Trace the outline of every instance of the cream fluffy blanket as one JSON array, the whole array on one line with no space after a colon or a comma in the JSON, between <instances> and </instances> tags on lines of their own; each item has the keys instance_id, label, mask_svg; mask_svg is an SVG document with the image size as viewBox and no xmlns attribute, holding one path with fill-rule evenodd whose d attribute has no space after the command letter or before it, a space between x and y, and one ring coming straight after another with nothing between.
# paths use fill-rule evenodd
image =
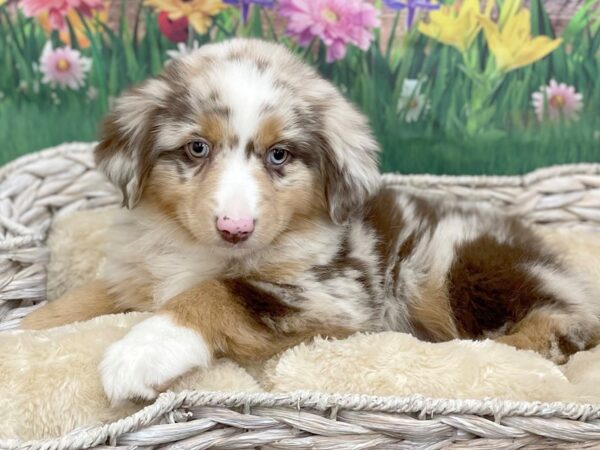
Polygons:
<instances>
[{"instance_id":1,"label":"cream fluffy blanket","mask_svg":"<svg viewBox=\"0 0 600 450\"><path fill-rule=\"evenodd\" d=\"M491 341L456 341L434 344L421 342L407 334L387 332L375 334L360 334L338 341L321 339L288 350L262 367L243 368L228 360L220 360L210 370L196 371L180 379L172 386L172 390L195 389L219 391L283 391L302 390L379 395L403 395L418 394L441 398L475 398L494 397L517 400L600 402L600 348L574 355L566 365L559 367L532 352L519 350ZM147 315L139 313L98 317L91 321L44 331L17 331L0 333L0 396L3 406L0 410L0 438L32 439L59 436L75 428L109 422L133 413L143 406L132 404L112 409L103 394L97 368L104 349ZM53 257L49 269L49 297L56 297L69 288L93 278L102 264L101 246L110 216L105 210L75 214L57 221L49 241ZM562 231L539 231L594 279L600 280L600 236Z\"/></svg>"}]
</instances>

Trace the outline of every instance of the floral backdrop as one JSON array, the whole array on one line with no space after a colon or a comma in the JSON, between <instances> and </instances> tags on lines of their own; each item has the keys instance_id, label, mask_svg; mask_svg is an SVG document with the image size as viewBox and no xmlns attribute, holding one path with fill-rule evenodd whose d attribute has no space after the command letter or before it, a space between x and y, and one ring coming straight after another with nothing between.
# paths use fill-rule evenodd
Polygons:
<instances>
[{"instance_id":1,"label":"floral backdrop","mask_svg":"<svg viewBox=\"0 0 600 450\"><path fill-rule=\"evenodd\" d=\"M32 151L70 140L95 140L99 121L120 91L158 72L168 61L210 42L241 35L279 41L319 69L368 115L383 148L382 169L386 171L444 173L519 173L545 165L574 162L600 162L600 1L596 0L171 0L0 0L0 164ZM556 5L570 8L567 16L556 17Z\"/></svg>"}]
</instances>

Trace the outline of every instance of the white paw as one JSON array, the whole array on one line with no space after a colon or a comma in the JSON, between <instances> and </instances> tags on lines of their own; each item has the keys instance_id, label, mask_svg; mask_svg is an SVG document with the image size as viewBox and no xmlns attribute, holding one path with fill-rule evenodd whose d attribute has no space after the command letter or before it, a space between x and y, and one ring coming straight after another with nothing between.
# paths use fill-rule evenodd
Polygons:
<instances>
[{"instance_id":1,"label":"white paw","mask_svg":"<svg viewBox=\"0 0 600 450\"><path fill-rule=\"evenodd\" d=\"M201 335L191 329L177 325L166 315L157 315L138 324L122 339L112 344L107 350L99 367L103 386L107 396L114 405L126 400L142 399L149 400L155 398L158 394L157 389L164 386L170 381L197 367L207 367L211 360L211 352Z\"/></svg>"}]
</instances>

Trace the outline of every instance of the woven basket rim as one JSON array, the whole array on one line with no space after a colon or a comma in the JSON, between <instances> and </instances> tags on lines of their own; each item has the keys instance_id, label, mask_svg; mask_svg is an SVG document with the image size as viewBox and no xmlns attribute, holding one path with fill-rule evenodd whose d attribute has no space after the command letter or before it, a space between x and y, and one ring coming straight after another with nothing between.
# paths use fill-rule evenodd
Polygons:
<instances>
[{"instance_id":1,"label":"woven basket rim","mask_svg":"<svg viewBox=\"0 0 600 450\"><path fill-rule=\"evenodd\" d=\"M355 411L371 411L375 412L431 415L446 415L455 413L492 416L496 418L511 416L535 416L552 417L575 420L587 420L600 418L600 403L554 402L509 400L490 397L479 399L455 399L428 397L418 394L403 396L381 396L347 393L327 393L315 391L300 390L287 392L261 392L257 393L239 392L217 392L194 390L187 390L176 393L169 391L161 394L155 403L170 402L187 406L219 406L232 408L237 407L273 407L296 408L305 407L321 411L337 407Z\"/></svg>"},{"instance_id":2,"label":"woven basket rim","mask_svg":"<svg viewBox=\"0 0 600 450\"><path fill-rule=\"evenodd\" d=\"M177 393L167 392L160 395L155 402L129 416L108 424L88 427L74 431L58 438L29 441L10 440L0 440L0 448L55 449L80 448L82 441L86 443L83 447L90 447L126 433L135 431L151 424L157 419L177 410L193 407L204 407L243 408L245 412L251 413L253 408L285 408L300 411L304 408L320 411L331 410L335 414L339 409L380 413L417 414L420 420L438 416L468 415L493 417L496 421L510 416L560 420L587 421L600 418L600 405L557 402L547 403L503 400L490 398L478 400L461 400L428 398L420 395L413 395L405 397L389 397L352 394L329 394L306 391L297 391L284 393L208 392L191 390Z\"/></svg>"},{"instance_id":3,"label":"woven basket rim","mask_svg":"<svg viewBox=\"0 0 600 450\"><path fill-rule=\"evenodd\" d=\"M66 155L78 153L89 154L97 144L97 142L71 142L62 144L44 149L38 150L21 156L1 166L0 167L0 182L2 181L15 172L31 163L37 162L41 159L50 158L60 155Z\"/></svg>"},{"instance_id":4,"label":"woven basket rim","mask_svg":"<svg viewBox=\"0 0 600 450\"><path fill-rule=\"evenodd\" d=\"M431 184L434 182L438 185L467 185L472 188L502 186L526 187L534 183L547 179L559 176L570 175L596 175L600 174L600 163L570 163L572 164L553 165L537 169L518 175L470 175L418 174L382 173L383 180L387 182L393 183L395 179L401 180L403 184Z\"/></svg>"}]
</instances>

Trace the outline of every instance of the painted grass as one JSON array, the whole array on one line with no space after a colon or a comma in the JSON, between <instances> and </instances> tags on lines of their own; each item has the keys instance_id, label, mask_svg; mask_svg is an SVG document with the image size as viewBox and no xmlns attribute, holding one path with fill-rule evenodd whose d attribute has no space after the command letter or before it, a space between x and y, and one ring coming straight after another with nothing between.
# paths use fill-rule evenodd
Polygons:
<instances>
[{"instance_id":1,"label":"painted grass","mask_svg":"<svg viewBox=\"0 0 600 450\"><path fill-rule=\"evenodd\" d=\"M54 107L50 107L31 102L23 102L16 104L10 101L2 101L0 105L0 141L2 145L0 152L0 164L3 164L17 157L33 151L71 141L90 141L96 139L98 123L103 113L99 108L97 104L92 103L88 104L75 102Z\"/></svg>"},{"instance_id":2,"label":"painted grass","mask_svg":"<svg viewBox=\"0 0 600 450\"><path fill-rule=\"evenodd\" d=\"M202 44L238 35L278 40L293 49L334 83L368 116L383 147L382 170L409 173L486 174L516 174L552 164L600 161L600 16L589 13L594 0L586 0L562 34L563 44L547 58L508 74L489 100L488 116L474 132L465 126L469 120L468 105L476 87L461 69L462 57L455 49L433 41L415 31L401 37L392 36L388 42L381 42L378 29L373 44L366 53L350 47L346 58L333 64L325 63L325 46L317 42L308 50L298 48L286 37L276 33L268 13L255 7L248 25L241 25L236 10L230 8L218 16L208 35L191 35ZM26 153L68 141L87 141L96 139L99 120L106 110L110 99L131 85L159 72L166 59L166 50L174 47L160 32L152 9L140 7L133 29L122 19L115 31L100 23L94 32L89 26L86 31L92 44L83 54L93 59L93 68L89 75L86 88L76 92L55 90L39 83L39 75L31 64L38 60L44 44L48 38L35 21L19 14L11 16L0 5L0 53L3 64L0 73L0 127L0 164ZM531 94L553 79L576 87L584 96L584 108L579 121L539 124L531 108ZM419 79L430 108L417 122L406 123L397 106L405 79ZM542 0L531 0L530 5L533 35L555 36ZM490 56L481 34L475 46L482 62ZM88 86L97 89L97 99L89 101L86 94ZM55 46L62 45L54 33L50 38ZM138 23L144 23L145 33L138 33Z\"/></svg>"}]
</instances>

